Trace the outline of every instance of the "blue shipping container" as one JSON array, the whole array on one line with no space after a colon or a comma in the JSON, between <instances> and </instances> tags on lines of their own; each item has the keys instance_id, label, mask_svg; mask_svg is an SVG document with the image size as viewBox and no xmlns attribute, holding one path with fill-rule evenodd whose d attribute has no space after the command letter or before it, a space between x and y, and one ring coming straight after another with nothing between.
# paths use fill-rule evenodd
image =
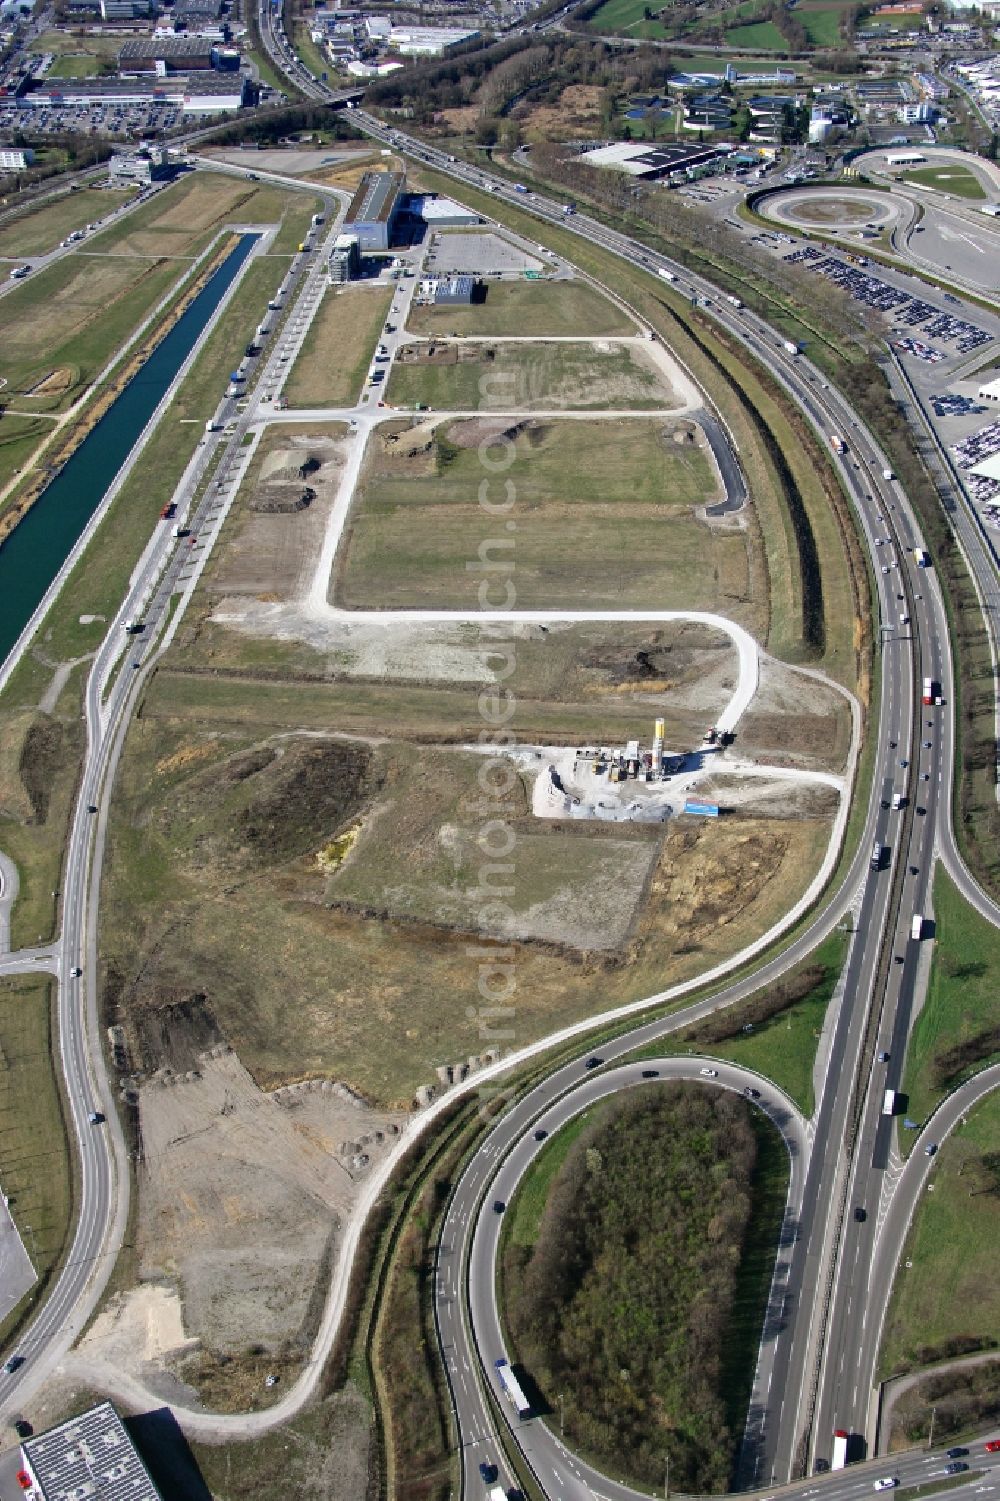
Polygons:
<instances>
[{"instance_id":1,"label":"blue shipping container","mask_svg":"<svg viewBox=\"0 0 1000 1501\"><path fill-rule=\"evenodd\" d=\"M700 802L686 801L684 807L684 812L689 814L710 817L719 817L719 809L718 805Z\"/></svg>"}]
</instances>

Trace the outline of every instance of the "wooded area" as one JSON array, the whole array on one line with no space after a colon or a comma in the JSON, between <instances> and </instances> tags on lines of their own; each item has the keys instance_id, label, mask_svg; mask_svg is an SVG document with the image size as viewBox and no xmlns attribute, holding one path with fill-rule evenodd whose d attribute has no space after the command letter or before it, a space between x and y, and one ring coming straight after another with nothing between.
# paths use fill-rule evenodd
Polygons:
<instances>
[{"instance_id":1,"label":"wooded area","mask_svg":"<svg viewBox=\"0 0 1000 1501\"><path fill-rule=\"evenodd\" d=\"M561 1394L566 1438L599 1463L646 1484L662 1484L668 1454L672 1489L692 1493L727 1490L737 1438L727 1421L723 1387L724 1347L750 1215L757 1142L745 1101L727 1092L680 1083L655 1085L606 1104L580 1135L554 1180L534 1247L506 1245L503 1260L503 1288L513 1355L553 1410Z\"/></svg>"}]
</instances>

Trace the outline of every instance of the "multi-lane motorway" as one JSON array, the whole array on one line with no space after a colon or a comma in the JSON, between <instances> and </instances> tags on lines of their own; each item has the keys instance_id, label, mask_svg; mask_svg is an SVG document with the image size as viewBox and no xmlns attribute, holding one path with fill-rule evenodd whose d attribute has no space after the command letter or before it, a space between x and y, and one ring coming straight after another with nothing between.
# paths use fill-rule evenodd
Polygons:
<instances>
[{"instance_id":1,"label":"multi-lane motorway","mask_svg":"<svg viewBox=\"0 0 1000 1501\"><path fill-rule=\"evenodd\" d=\"M356 110L353 118L373 136L439 170L603 246L644 272L673 271L672 291L709 301L707 311L764 363L821 434L845 433L849 452L837 461L874 563L881 658L876 760L866 829L857 855L835 891L785 951L746 979L667 1019L634 1028L600 1053L606 1065L779 976L848 914L855 931L825 1078L814 1118L805 1124L771 1086L761 1084L762 1104L783 1129L793 1167L782 1249L765 1328L741 1463L744 1484L773 1486L828 1453L833 1427L872 1435L871 1396L880 1325L902 1238L933 1161L920 1148L943 1137L976 1095L997 1082L986 1073L950 1101L919 1135L904 1167L893 1123L880 1114L884 1090L898 1085L926 946L909 938L912 915L926 910L936 854L984 916L1000 924L1000 911L967 875L955 849L950 820L953 688L944 606L933 570L917 569L911 549L921 541L915 520L874 438L804 359L787 354L771 329L751 313L727 308L711 285L582 214L565 219L558 204L540 195L516 195L510 184L450 158ZM149 664L164 643L156 636L172 593L191 584L191 551L160 528L94 665L85 699L89 749L66 862L61 943L37 960L58 971L62 1060L81 1162L82 1209L68 1263L22 1342L23 1368L0 1378L0 1403L6 1410L44 1377L86 1321L122 1239L127 1198L125 1147L101 1065L96 998L96 924L106 800L125 729ZM551 1130L594 1095L635 1081L636 1065L586 1070L577 1061L554 1073L503 1116L455 1189L440 1249L437 1302L469 1494L477 1494L479 1458L499 1458L498 1421L489 1381L500 1332L492 1290L497 1221L481 1206L495 1172L501 1198L531 1155L538 1118ZM191 533L202 540L221 524L246 460L241 448L269 382L266 378L225 436L207 438L185 479ZM545 1495L627 1495L629 1489L580 1465L549 1424L536 1421L511 1428ZM319 259L301 281L285 332L268 354L267 374L294 350L318 297ZM275 10L261 5L261 33L275 60L311 98L330 94L291 56ZM871 1475L852 1471L821 1484L838 1501L871 1489ZM946 707L922 710L917 691L921 674L939 679ZM122 621L141 613L148 629L122 660ZM939 1455L900 1464L900 1478L940 1474ZM871 870L868 853L875 838L890 850L885 869ZM654 1065L662 1078L690 1068L690 1062L664 1059ZM720 1065L719 1087L742 1087L743 1075ZM992 568L971 549L972 567L992 581ZM889 806L894 790L908 800L900 811ZM90 1123L95 1109L108 1117L102 1125Z\"/></svg>"}]
</instances>

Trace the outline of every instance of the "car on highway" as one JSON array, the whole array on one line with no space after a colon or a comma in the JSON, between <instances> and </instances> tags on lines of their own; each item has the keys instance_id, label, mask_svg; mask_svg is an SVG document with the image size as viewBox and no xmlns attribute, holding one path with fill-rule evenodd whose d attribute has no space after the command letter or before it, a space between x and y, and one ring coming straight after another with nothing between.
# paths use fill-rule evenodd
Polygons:
<instances>
[{"instance_id":1,"label":"car on highway","mask_svg":"<svg viewBox=\"0 0 1000 1501\"><path fill-rule=\"evenodd\" d=\"M929 739L922 742L922 748L928 749L932 747L932 743Z\"/></svg>"},{"instance_id":2,"label":"car on highway","mask_svg":"<svg viewBox=\"0 0 1000 1501\"><path fill-rule=\"evenodd\" d=\"M534 1131L534 1139L539 1142L545 1140L548 1135L548 1131L543 1128L539 1128Z\"/></svg>"},{"instance_id":3,"label":"car on highway","mask_svg":"<svg viewBox=\"0 0 1000 1501\"><path fill-rule=\"evenodd\" d=\"M877 1055L877 1061L880 1063L885 1063L889 1061L890 1055L888 1051L880 1050Z\"/></svg>"},{"instance_id":4,"label":"car on highway","mask_svg":"<svg viewBox=\"0 0 1000 1501\"><path fill-rule=\"evenodd\" d=\"M937 1143L928 1143L923 1150L926 1156L931 1157L935 1155L937 1151Z\"/></svg>"},{"instance_id":5,"label":"car on highway","mask_svg":"<svg viewBox=\"0 0 1000 1501\"><path fill-rule=\"evenodd\" d=\"M960 1446L955 1446L946 1450L946 1457L951 1460L966 1456L969 1452L968 1449Z\"/></svg>"},{"instance_id":6,"label":"car on highway","mask_svg":"<svg viewBox=\"0 0 1000 1501\"><path fill-rule=\"evenodd\" d=\"M14 1418L13 1424L14 1430L18 1437L23 1438L30 1437L33 1433L33 1426L28 1420L22 1417Z\"/></svg>"},{"instance_id":7,"label":"car on highway","mask_svg":"<svg viewBox=\"0 0 1000 1501\"><path fill-rule=\"evenodd\" d=\"M5 1373L11 1374L20 1368L25 1362L25 1357L15 1353L9 1357L4 1364L3 1369Z\"/></svg>"},{"instance_id":8,"label":"car on highway","mask_svg":"<svg viewBox=\"0 0 1000 1501\"><path fill-rule=\"evenodd\" d=\"M759 1099L761 1096L760 1090L748 1085L744 1087L743 1094L749 1098L755 1099Z\"/></svg>"},{"instance_id":9,"label":"car on highway","mask_svg":"<svg viewBox=\"0 0 1000 1501\"><path fill-rule=\"evenodd\" d=\"M83 972L81 967L75 965L70 972L72 977L77 978L81 976Z\"/></svg>"},{"instance_id":10,"label":"car on highway","mask_svg":"<svg viewBox=\"0 0 1000 1501\"><path fill-rule=\"evenodd\" d=\"M95 1125L104 1123L105 1117L101 1112L95 1111L90 1111L88 1114L88 1122Z\"/></svg>"},{"instance_id":11,"label":"car on highway","mask_svg":"<svg viewBox=\"0 0 1000 1501\"><path fill-rule=\"evenodd\" d=\"M944 1474L949 1475L954 1475L965 1471L969 1468L966 1463L957 1460L949 1463L944 1467Z\"/></svg>"},{"instance_id":12,"label":"car on highway","mask_svg":"<svg viewBox=\"0 0 1000 1501\"><path fill-rule=\"evenodd\" d=\"M1000 1452L1000 1440L993 1440L985 1443L984 1448L986 1452L991 1453Z\"/></svg>"},{"instance_id":13,"label":"car on highway","mask_svg":"<svg viewBox=\"0 0 1000 1501\"><path fill-rule=\"evenodd\" d=\"M592 1056L587 1059L584 1066L588 1069L593 1069L602 1065L603 1060L596 1056Z\"/></svg>"},{"instance_id":14,"label":"car on highway","mask_svg":"<svg viewBox=\"0 0 1000 1501\"><path fill-rule=\"evenodd\" d=\"M713 1078L718 1076L718 1070L710 1067L703 1067L699 1070L700 1076Z\"/></svg>"},{"instance_id":15,"label":"car on highway","mask_svg":"<svg viewBox=\"0 0 1000 1501\"><path fill-rule=\"evenodd\" d=\"M864 1223L867 1217L867 1212L864 1207L859 1205L854 1208L854 1218L857 1223Z\"/></svg>"},{"instance_id":16,"label":"car on highway","mask_svg":"<svg viewBox=\"0 0 1000 1501\"><path fill-rule=\"evenodd\" d=\"M651 1079L659 1076L659 1071L655 1069L643 1069L641 1076L645 1079Z\"/></svg>"},{"instance_id":17,"label":"car on highway","mask_svg":"<svg viewBox=\"0 0 1000 1501\"><path fill-rule=\"evenodd\" d=\"M493 1204L493 1209L496 1214L501 1214L505 1212L506 1206L506 1202L500 1199L496 1199Z\"/></svg>"},{"instance_id":18,"label":"car on highway","mask_svg":"<svg viewBox=\"0 0 1000 1501\"><path fill-rule=\"evenodd\" d=\"M497 1465L489 1463L483 1462L479 1464L479 1472L482 1479L486 1484L492 1484L496 1481L498 1474Z\"/></svg>"},{"instance_id":19,"label":"car on highway","mask_svg":"<svg viewBox=\"0 0 1000 1501\"><path fill-rule=\"evenodd\" d=\"M898 1484L898 1477L881 1477L874 1482L873 1489L877 1492L895 1488Z\"/></svg>"}]
</instances>

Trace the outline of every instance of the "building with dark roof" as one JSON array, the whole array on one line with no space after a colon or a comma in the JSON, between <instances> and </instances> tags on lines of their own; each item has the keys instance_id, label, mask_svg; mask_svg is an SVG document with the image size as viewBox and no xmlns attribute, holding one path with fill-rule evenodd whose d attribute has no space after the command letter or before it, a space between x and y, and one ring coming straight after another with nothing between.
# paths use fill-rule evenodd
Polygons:
<instances>
[{"instance_id":1,"label":"building with dark roof","mask_svg":"<svg viewBox=\"0 0 1000 1501\"><path fill-rule=\"evenodd\" d=\"M468 275L454 275L438 281L434 294L434 305L439 306L472 304L475 285L474 277Z\"/></svg>"},{"instance_id":2,"label":"building with dark roof","mask_svg":"<svg viewBox=\"0 0 1000 1501\"><path fill-rule=\"evenodd\" d=\"M126 41L121 47L118 60L119 72L122 76L136 76L157 73L161 64L167 73L207 70L213 67L214 44L211 38L183 35L165 37L144 37Z\"/></svg>"},{"instance_id":3,"label":"building with dark roof","mask_svg":"<svg viewBox=\"0 0 1000 1501\"><path fill-rule=\"evenodd\" d=\"M161 1501L160 1495L111 1402L105 1402L47 1432L21 1442L22 1470L18 1477L26 1501L121 1501Z\"/></svg>"},{"instance_id":4,"label":"building with dark roof","mask_svg":"<svg viewBox=\"0 0 1000 1501\"><path fill-rule=\"evenodd\" d=\"M401 207L400 201L405 185L404 175L386 172L370 172L363 175L347 212L342 228L344 234L357 236L361 251L386 250L391 246L395 222Z\"/></svg>"}]
</instances>

